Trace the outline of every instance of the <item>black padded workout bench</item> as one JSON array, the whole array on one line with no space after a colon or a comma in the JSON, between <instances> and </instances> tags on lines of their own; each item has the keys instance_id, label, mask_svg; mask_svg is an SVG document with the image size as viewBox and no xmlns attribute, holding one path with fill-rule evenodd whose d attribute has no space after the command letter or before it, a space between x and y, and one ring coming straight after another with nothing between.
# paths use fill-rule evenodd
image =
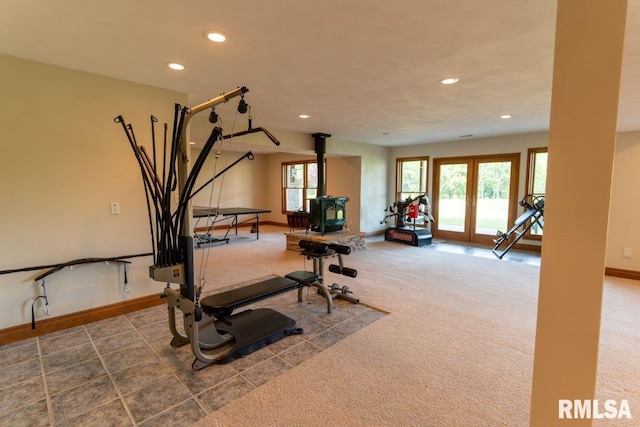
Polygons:
<instances>
[{"instance_id":1,"label":"black padded workout bench","mask_svg":"<svg viewBox=\"0 0 640 427\"><path fill-rule=\"evenodd\" d=\"M274 310L265 308L249 309L236 314L231 314L236 309L298 288L298 301L302 300L302 286L316 286L318 276L309 272L296 280L283 277L276 277L235 289L207 296L200 301L198 305L185 298L176 290L165 288L165 295L168 299L170 329L173 335L171 345L175 347L181 346L189 343L196 358L192 365L195 371L213 364L223 364L245 356L285 337L303 332L297 325L296 321ZM175 307L183 312L186 335L181 334L176 328ZM214 350L220 349L213 354L205 354L202 350Z\"/></svg>"},{"instance_id":2,"label":"black padded workout bench","mask_svg":"<svg viewBox=\"0 0 640 427\"><path fill-rule=\"evenodd\" d=\"M313 260L314 271L296 271L288 274L284 277L275 277L249 285L204 297L198 302L182 290L166 287L164 295L168 298L169 324L173 337L170 344L175 347L190 344L192 351L196 358L191 366L196 371L212 364L223 364L245 356L285 337L303 332L297 325L296 321L272 309L265 308L249 309L233 315L235 309L293 290L298 289L298 303L303 301L303 287L316 287L319 294L325 297L327 304L327 313L331 313L333 308L333 298L341 298L357 304L359 301L346 286L342 287L335 283L329 288L324 286L324 259L338 255L340 263L329 265L329 271L355 278L357 271L343 266L342 255L348 255L351 251L351 247L335 244L326 244L302 240L299 245L303 248L302 255ZM182 334L176 327L176 309L182 311L184 318L184 329L186 334Z\"/></svg>"}]
</instances>

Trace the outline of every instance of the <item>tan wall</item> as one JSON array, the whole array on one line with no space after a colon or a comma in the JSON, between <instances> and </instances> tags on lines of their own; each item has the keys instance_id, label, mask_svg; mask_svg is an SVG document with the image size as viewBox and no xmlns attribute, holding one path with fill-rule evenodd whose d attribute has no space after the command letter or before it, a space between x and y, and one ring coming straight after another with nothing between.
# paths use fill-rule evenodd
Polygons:
<instances>
[{"instance_id":1,"label":"tan wall","mask_svg":"<svg viewBox=\"0 0 640 427\"><path fill-rule=\"evenodd\" d=\"M640 182L640 132L629 132L625 133L617 133L616 148L614 160L610 206L606 261L607 267L640 272L640 229L637 225L640 217L640 199L637 187ZM598 203L598 200L587 200L581 210L584 214L588 215L590 203ZM624 248L632 248L633 258L622 257Z\"/></svg>"},{"instance_id":2,"label":"tan wall","mask_svg":"<svg viewBox=\"0 0 640 427\"><path fill-rule=\"evenodd\" d=\"M387 195L388 163L392 161L390 155L390 148L332 138L327 141L327 152L345 156L360 157L360 174L358 178L359 186L360 226L358 231L368 233L384 230L386 226L380 224L387 204ZM351 213L354 208L355 200L349 202L348 208ZM354 188L353 195L359 191Z\"/></svg>"},{"instance_id":3,"label":"tan wall","mask_svg":"<svg viewBox=\"0 0 640 427\"><path fill-rule=\"evenodd\" d=\"M267 172L267 155L255 154L253 160L245 158L205 187L192 199L194 206L246 207L263 208L267 205L267 197L264 190L265 182L264 178ZM194 190L199 188L218 173L240 158L245 155L246 151L242 152L229 151L223 147L219 158L215 159L215 153L210 153L195 185ZM196 159L202 150L192 150L192 158Z\"/></svg>"},{"instance_id":4,"label":"tan wall","mask_svg":"<svg viewBox=\"0 0 640 427\"><path fill-rule=\"evenodd\" d=\"M346 219L348 228L352 232L360 232L361 204L361 157L357 156L351 156L349 157L332 157L327 159L327 195L335 197L349 197L349 201L346 206Z\"/></svg>"},{"instance_id":5,"label":"tan wall","mask_svg":"<svg viewBox=\"0 0 640 427\"><path fill-rule=\"evenodd\" d=\"M0 55L0 91L4 100L0 105L0 124L3 132L0 141L0 194L2 206L0 217L1 254L0 270L59 263L85 257L104 257L151 252L151 247L143 184L134 156L122 128L112 120L120 114L133 124L139 143L150 149L150 114L157 116L160 123L172 123L174 102L184 103L187 98L183 94ZM163 285L151 281L147 276L151 257L133 259L128 276L131 293L124 293L122 266L94 264L61 271L46 279L46 288L53 315L60 315L161 292ZM32 280L44 271L0 275L0 328L29 322L32 298L40 294L40 286ZM121 215L110 215L110 202L119 202Z\"/></svg>"}]
</instances>

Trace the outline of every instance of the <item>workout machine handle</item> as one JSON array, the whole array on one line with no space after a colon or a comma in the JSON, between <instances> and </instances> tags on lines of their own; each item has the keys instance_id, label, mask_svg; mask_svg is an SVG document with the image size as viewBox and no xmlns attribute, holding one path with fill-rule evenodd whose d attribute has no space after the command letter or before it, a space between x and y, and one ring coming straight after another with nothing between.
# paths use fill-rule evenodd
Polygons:
<instances>
[{"instance_id":1,"label":"workout machine handle","mask_svg":"<svg viewBox=\"0 0 640 427\"><path fill-rule=\"evenodd\" d=\"M267 130L262 127L257 127L259 128L254 128L223 136L223 139L227 139L239 136L241 136L253 133L259 132L263 132L276 146L280 146L280 141L272 134Z\"/></svg>"},{"instance_id":2,"label":"workout machine handle","mask_svg":"<svg viewBox=\"0 0 640 427\"><path fill-rule=\"evenodd\" d=\"M316 253L321 256L325 254L329 255L329 249L330 249L329 245L320 242L316 242L309 240L299 240L299 247L304 250Z\"/></svg>"},{"instance_id":3,"label":"workout machine handle","mask_svg":"<svg viewBox=\"0 0 640 427\"><path fill-rule=\"evenodd\" d=\"M351 252L351 247L349 246L337 244L329 244L329 248L334 250L337 253L345 255L349 255Z\"/></svg>"},{"instance_id":4,"label":"workout machine handle","mask_svg":"<svg viewBox=\"0 0 640 427\"><path fill-rule=\"evenodd\" d=\"M334 264L330 264L332 265L329 265L329 271L338 274L344 275L348 277L355 278L357 275L357 270L348 267L344 267L339 265Z\"/></svg>"}]
</instances>

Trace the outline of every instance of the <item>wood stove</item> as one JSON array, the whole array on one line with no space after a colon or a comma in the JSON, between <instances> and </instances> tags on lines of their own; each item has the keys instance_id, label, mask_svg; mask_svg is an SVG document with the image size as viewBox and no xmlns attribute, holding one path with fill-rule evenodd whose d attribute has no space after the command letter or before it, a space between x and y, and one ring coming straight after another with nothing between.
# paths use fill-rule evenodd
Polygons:
<instances>
[{"instance_id":1,"label":"wood stove","mask_svg":"<svg viewBox=\"0 0 640 427\"><path fill-rule=\"evenodd\" d=\"M326 197L326 191L324 169L324 156L326 152L326 138L332 136L324 133L316 133L312 135L315 142L315 150L317 158L318 172L318 197L310 202L310 226L311 231L320 232L322 236L327 232L332 232L341 231L343 227L347 225L346 218L346 202L350 199L347 197Z\"/></svg>"},{"instance_id":2,"label":"wood stove","mask_svg":"<svg viewBox=\"0 0 640 427\"><path fill-rule=\"evenodd\" d=\"M311 201L310 223L312 231L320 232L322 236L327 232L332 232L341 231L346 224L346 202L350 199L347 197L319 197Z\"/></svg>"}]
</instances>

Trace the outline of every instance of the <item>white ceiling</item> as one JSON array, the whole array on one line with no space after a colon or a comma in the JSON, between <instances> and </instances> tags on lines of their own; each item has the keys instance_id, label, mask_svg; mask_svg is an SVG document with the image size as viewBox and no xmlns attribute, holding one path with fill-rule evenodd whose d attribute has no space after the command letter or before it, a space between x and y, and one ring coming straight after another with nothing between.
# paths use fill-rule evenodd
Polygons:
<instances>
[{"instance_id":1,"label":"white ceiling","mask_svg":"<svg viewBox=\"0 0 640 427\"><path fill-rule=\"evenodd\" d=\"M466 134L481 137L547 130L549 120L556 0L457 0L453 1L431 0L305 0L186 0L113 0L102 2L79 0L0 0L0 53L188 93L192 106L242 85L250 89L245 100L252 106L253 125L308 133L325 132L341 139L391 146L455 140ZM618 129L622 131L640 130L640 12L636 0L631 0L629 6ZM204 31L215 29L228 34L228 42L214 45L203 37ZM187 69L178 73L164 67L167 60L185 63ZM440 78L457 76L461 82L447 87L438 83ZM515 115L509 121L498 117L507 113ZM308 113L312 117L303 121L297 115Z\"/></svg>"}]
</instances>

